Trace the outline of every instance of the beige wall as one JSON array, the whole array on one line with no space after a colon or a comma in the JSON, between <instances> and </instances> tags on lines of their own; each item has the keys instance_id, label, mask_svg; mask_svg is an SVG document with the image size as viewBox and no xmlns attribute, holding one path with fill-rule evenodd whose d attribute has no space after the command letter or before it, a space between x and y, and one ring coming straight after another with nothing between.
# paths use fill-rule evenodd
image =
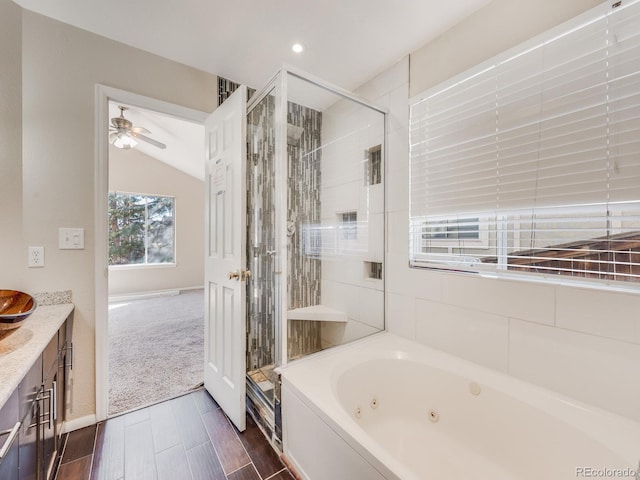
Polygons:
<instances>
[{"instance_id":1,"label":"beige wall","mask_svg":"<svg viewBox=\"0 0 640 480\"><path fill-rule=\"evenodd\" d=\"M94 156L94 93L96 82L202 111L213 111L216 104L216 77L72 27L25 10L22 17L23 93L22 132L23 140L22 231L24 238L19 254L26 252L26 245L45 246L46 267L39 269L23 268L23 287L29 291L43 291L71 289L76 307L74 341L76 358L72 399L71 418L79 418L95 413L95 355L94 278L102 272L94 272ZM85 227L85 250L57 250L57 232L59 227ZM16 191L8 201L12 206L21 203Z\"/></svg>"},{"instance_id":2,"label":"beige wall","mask_svg":"<svg viewBox=\"0 0 640 480\"><path fill-rule=\"evenodd\" d=\"M410 96L416 95L429 88L541 33L601 3L603 0L567 0L558 2L554 0L494 0L487 5L434 40L411 54L410 89Z\"/></svg>"},{"instance_id":3,"label":"beige wall","mask_svg":"<svg viewBox=\"0 0 640 480\"><path fill-rule=\"evenodd\" d=\"M113 267L109 269L109 295L122 295L202 286L204 282L203 258L204 254L204 182L180 171L135 149L125 150L109 147L109 190L124 192L171 196L175 198L175 236L176 262L175 266L128 267Z\"/></svg>"},{"instance_id":4,"label":"beige wall","mask_svg":"<svg viewBox=\"0 0 640 480\"><path fill-rule=\"evenodd\" d=\"M0 288L17 289L26 289L23 279L22 267L27 257L22 240L22 169L21 164L22 150L21 123L22 119L21 26L21 9L11 1L3 0L0 3L0 209L2 221L0 228Z\"/></svg>"}]
</instances>

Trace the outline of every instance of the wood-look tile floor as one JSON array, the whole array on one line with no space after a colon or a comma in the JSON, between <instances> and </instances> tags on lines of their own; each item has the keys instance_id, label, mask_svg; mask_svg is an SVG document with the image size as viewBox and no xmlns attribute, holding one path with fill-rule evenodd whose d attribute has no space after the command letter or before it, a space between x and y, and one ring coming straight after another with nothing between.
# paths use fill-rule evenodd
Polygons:
<instances>
[{"instance_id":1,"label":"wood-look tile floor","mask_svg":"<svg viewBox=\"0 0 640 480\"><path fill-rule=\"evenodd\" d=\"M186 395L111 419L93 426L72 432L68 435L56 480L287 480L293 479L252 419L248 415L246 431L240 434L205 390L199 390Z\"/></svg>"}]
</instances>

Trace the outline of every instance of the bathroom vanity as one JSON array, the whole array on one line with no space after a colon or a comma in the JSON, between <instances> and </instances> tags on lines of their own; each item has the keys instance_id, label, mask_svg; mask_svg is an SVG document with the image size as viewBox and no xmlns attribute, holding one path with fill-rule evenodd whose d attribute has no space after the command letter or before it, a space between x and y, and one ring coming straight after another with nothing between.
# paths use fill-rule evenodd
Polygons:
<instances>
[{"instance_id":1,"label":"bathroom vanity","mask_svg":"<svg viewBox=\"0 0 640 480\"><path fill-rule=\"evenodd\" d=\"M53 476L56 460L61 451L61 436L63 431L73 353L72 338L73 304L40 306L18 329L0 338L0 479L5 480L50 480Z\"/></svg>"}]
</instances>

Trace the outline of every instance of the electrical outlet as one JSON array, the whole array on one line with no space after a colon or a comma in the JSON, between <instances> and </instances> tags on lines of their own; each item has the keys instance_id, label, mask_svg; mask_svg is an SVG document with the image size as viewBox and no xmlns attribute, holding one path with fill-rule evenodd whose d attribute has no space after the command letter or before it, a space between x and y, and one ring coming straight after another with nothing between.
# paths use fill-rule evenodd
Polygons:
<instances>
[{"instance_id":1,"label":"electrical outlet","mask_svg":"<svg viewBox=\"0 0 640 480\"><path fill-rule=\"evenodd\" d=\"M44 252L44 247L28 247L28 267L44 267L45 263Z\"/></svg>"}]
</instances>

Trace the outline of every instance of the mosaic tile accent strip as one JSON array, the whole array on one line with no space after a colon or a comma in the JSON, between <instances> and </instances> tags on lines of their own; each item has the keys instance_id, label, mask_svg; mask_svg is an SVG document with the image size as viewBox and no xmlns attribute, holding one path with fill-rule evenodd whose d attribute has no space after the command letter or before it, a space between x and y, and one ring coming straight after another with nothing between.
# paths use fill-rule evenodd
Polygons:
<instances>
[{"instance_id":1,"label":"mosaic tile accent strip","mask_svg":"<svg viewBox=\"0 0 640 480\"><path fill-rule=\"evenodd\" d=\"M218 86L218 107L240 86L240 84L227 79L223 77L217 76Z\"/></svg>"},{"instance_id":2,"label":"mosaic tile accent strip","mask_svg":"<svg viewBox=\"0 0 640 480\"><path fill-rule=\"evenodd\" d=\"M240 84L227 79L223 77L218 76L218 107L240 86ZM247 99L250 99L256 90L250 87L247 87Z\"/></svg>"},{"instance_id":3,"label":"mosaic tile accent strip","mask_svg":"<svg viewBox=\"0 0 640 480\"><path fill-rule=\"evenodd\" d=\"M321 150L322 114L316 110L289 102L287 115L288 131L292 132L288 137L288 185L287 218L294 231L288 242L288 265L287 280L289 309L295 309L319 304L321 299L321 259L305 253L302 235L304 227L319 225L321 218L321 202L320 198L321 184ZM289 360L321 350L321 335L319 322L303 321L289 321L288 350ZM321 251L318 238L311 240L315 244L317 251ZM314 228L305 229L314 232Z\"/></svg>"},{"instance_id":4,"label":"mosaic tile accent strip","mask_svg":"<svg viewBox=\"0 0 640 480\"><path fill-rule=\"evenodd\" d=\"M248 115L249 136L247 166L247 227L248 263L253 274L252 290L248 296L248 335L247 365L250 370L274 363L275 359L275 330L274 319L275 293L273 288L274 268L274 256L268 252L275 251L275 202L274 193L275 171L275 98L268 94ZM293 133L288 146L288 198L287 213L294 232L289 241L287 283L289 301L288 310L320 303L321 260L304 253L300 237L303 225L316 225L320 223L320 193L321 179L320 168L322 116L320 112L289 102L288 109L288 122ZM316 322L296 322L289 322L288 350L290 358L298 357L321 349L320 325Z\"/></svg>"},{"instance_id":5,"label":"mosaic tile accent strip","mask_svg":"<svg viewBox=\"0 0 640 480\"><path fill-rule=\"evenodd\" d=\"M249 140L247 144L247 264L252 273L252 281L248 283L247 302L247 369L251 370L275 363L275 326L274 255L269 253L275 251L275 203L274 192L275 170L275 98L269 94L249 112L247 119Z\"/></svg>"},{"instance_id":6,"label":"mosaic tile accent strip","mask_svg":"<svg viewBox=\"0 0 640 480\"><path fill-rule=\"evenodd\" d=\"M33 295L37 302L39 306L48 306L53 305L68 304L72 303L72 290L66 290L64 291L42 292L36 293Z\"/></svg>"}]
</instances>

